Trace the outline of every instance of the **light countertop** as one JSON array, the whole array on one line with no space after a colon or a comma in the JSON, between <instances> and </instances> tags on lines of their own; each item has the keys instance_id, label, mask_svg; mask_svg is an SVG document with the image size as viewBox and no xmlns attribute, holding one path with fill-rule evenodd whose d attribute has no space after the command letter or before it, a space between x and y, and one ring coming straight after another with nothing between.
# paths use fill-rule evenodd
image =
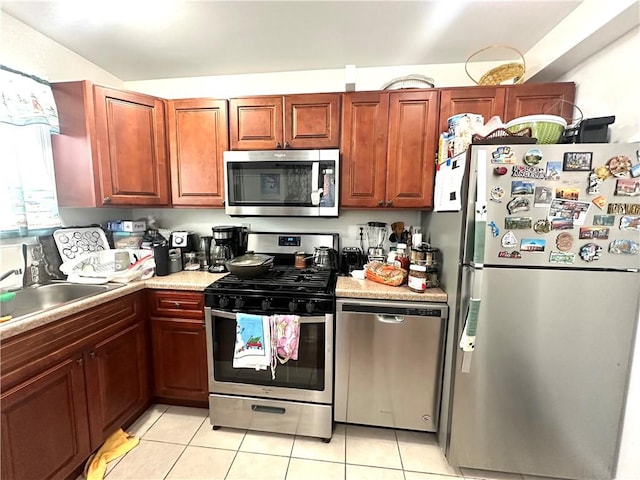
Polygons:
<instances>
[{"instance_id":1,"label":"light countertop","mask_svg":"<svg viewBox=\"0 0 640 480\"><path fill-rule=\"evenodd\" d=\"M119 297L144 289L184 290L191 291L203 291L209 285L225 275L196 271L184 271L165 276L155 276L147 280L132 282L106 292L60 306L37 314L25 316L15 320L11 320L0 325L0 340L5 340L11 337L89 308L102 304ZM338 277L336 289L336 297L390 300L422 301L429 302L447 302L447 294L439 288L429 289L424 293L414 293L407 286L393 287L380 284L367 280L360 280L350 277Z\"/></svg>"}]
</instances>

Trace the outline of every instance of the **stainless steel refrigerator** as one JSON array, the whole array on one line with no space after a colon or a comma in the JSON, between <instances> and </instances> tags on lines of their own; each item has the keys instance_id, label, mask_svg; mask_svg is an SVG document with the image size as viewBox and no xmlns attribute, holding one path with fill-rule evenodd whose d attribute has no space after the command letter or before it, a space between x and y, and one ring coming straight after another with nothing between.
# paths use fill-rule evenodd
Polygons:
<instances>
[{"instance_id":1,"label":"stainless steel refrigerator","mask_svg":"<svg viewBox=\"0 0 640 480\"><path fill-rule=\"evenodd\" d=\"M451 465L560 478L589 479L611 479L615 474L638 312L640 285L640 173L639 144L576 144L568 145L473 145L466 155L453 160L467 170L459 192L462 208L457 212L433 212L424 223L432 244L441 249L441 281L449 296L450 318L448 329L439 440Z\"/></svg>"}]
</instances>

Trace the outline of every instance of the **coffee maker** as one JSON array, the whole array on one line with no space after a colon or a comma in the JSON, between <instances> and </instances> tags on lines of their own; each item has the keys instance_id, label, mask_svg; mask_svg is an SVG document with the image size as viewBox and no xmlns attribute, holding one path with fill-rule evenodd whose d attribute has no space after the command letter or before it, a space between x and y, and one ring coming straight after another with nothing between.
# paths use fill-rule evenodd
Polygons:
<instances>
[{"instance_id":1,"label":"coffee maker","mask_svg":"<svg viewBox=\"0 0 640 480\"><path fill-rule=\"evenodd\" d=\"M210 254L210 262L209 271L219 273L227 271L226 262L236 257L246 253L247 229L243 227L231 226L217 226L212 228L212 240Z\"/></svg>"}]
</instances>

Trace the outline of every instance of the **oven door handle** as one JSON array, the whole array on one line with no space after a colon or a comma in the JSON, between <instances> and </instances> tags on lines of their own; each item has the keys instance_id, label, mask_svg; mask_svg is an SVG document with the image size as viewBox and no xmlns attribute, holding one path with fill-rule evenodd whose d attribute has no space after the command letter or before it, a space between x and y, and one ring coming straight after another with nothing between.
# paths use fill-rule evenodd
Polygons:
<instances>
[{"instance_id":1,"label":"oven door handle","mask_svg":"<svg viewBox=\"0 0 640 480\"><path fill-rule=\"evenodd\" d=\"M298 321L302 324L310 324L325 323L326 319L324 315L320 316L300 316ZM205 310L210 311L212 317L214 316L229 319L235 320L237 315L235 312L231 312L219 310L214 310L207 306Z\"/></svg>"}]
</instances>

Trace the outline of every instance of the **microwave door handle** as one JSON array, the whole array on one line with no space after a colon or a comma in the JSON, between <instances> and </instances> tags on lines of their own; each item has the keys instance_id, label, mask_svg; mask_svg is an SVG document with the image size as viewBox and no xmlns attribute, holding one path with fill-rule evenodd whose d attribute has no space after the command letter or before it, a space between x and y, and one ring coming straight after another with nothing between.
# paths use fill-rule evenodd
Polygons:
<instances>
[{"instance_id":1,"label":"microwave door handle","mask_svg":"<svg viewBox=\"0 0 640 480\"><path fill-rule=\"evenodd\" d=\"M320 166L319 162L312 162L312 181L311 202L313 206L319 206L321 197L323 192L323 188L319 188L319 178Z\"/></svg>"}]
</instances>

